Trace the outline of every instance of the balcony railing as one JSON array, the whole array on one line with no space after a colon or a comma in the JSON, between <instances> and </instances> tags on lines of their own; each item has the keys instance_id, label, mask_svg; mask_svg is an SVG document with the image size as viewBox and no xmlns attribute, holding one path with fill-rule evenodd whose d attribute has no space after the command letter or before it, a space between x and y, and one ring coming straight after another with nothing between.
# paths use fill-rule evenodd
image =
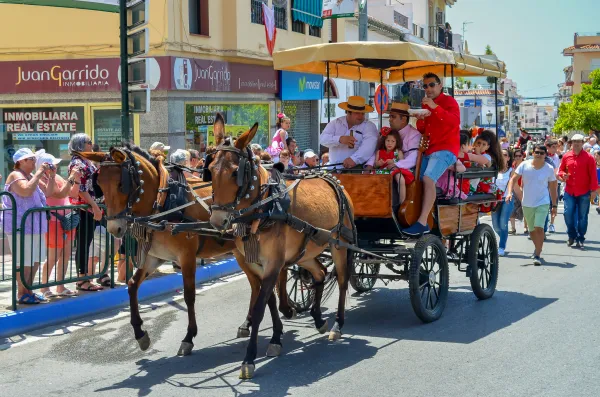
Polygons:
<instances>
[{"instance_id":1,"label":"balcony railing","mask_svg":"<svg viewBox=\"0 0 600 397\"><path fill-rule=\"evenodd\" d=\"M581 73L581 83L584 84L590 84L592 83L591 74L592 70L583 70Z\"/></svg>"},{"instance_id":2,"label":"balcony railing","mask_svg":"<svg viewBox=\"0 0 600 397\"><path fill-rule=\"evenodd\" d=\"M445 49L452 49L452 32L448 32L448 35L442 26L429 26L429 43L430 45Z\"/></svg>"}]
</instances>

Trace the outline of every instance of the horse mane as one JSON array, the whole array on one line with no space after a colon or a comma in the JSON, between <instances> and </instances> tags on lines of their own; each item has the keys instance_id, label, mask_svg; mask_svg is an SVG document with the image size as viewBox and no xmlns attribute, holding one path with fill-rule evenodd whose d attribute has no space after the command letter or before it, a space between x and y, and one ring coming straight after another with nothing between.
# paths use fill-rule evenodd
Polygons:
<instances>
[{"instance_id":1,"label":"horse mane","mask_svg":"<svg viewBox=\"0 0 600 397\"><path fill-rule=\"evenodd\" d=\"M147 151L132 143L128 142L123 142L121 147L129 150L142 157L148 161L158 170L159 166L159 161ZM111 150L114 148L112 147L109 149Z\"/></svg>"}]
</instances>

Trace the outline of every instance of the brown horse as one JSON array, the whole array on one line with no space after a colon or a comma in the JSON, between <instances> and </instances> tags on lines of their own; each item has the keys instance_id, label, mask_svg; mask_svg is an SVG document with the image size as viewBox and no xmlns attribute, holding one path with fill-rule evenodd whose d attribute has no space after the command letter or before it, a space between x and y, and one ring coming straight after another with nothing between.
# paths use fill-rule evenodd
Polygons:
<instances>
[{"instance_id":1,"label":"brown horse","mask_svg":"<svg viewBox=\"0 0 600 397\"><path fill-rule=\"evenodd\" d=\"M256 300L260 287L260 281L245 263L243 255L237 250L233 242L195 234L183 233L173 235L170 230L152 232L151 244L145 259L128 282L128 292L130 299L131 322L136 340L143 351L149 349L150 343L148 332L142 329L143 321L140 316L138 304L138 291L143 281L166 261L171 261L181 266L184 286L184 299L188 309L188 328L177 355L189 355L193 347L193 338L198 334L194 308L196 291L195 282L196 258L209 258L233 252L239 265L248 277L252 290L251 302ZM107 230L117 238L122 238L129 228L127 215L138 217L148 216L155 213L155 202L162 202L159 190L166 184L167 172L162 163L163 157L156 158L136 147L112 149L109 155L99 152L80 153L82 157L100 164L100 169L97 181L104 194L107 211ZM197 203L186 208L184 213L186 217L200 221L208 221L210 215L204 206ZM212 187L207 186L194 190L199 198L206 199L207 206L211 204ZM250 333L251 319L250 314L251 304L247 318L238 330L238 337L247 337ZM280 310L287 318L292 318L296 313L289 307L287 299L281 301ZM186 180L191 187L203 184L201 179L190 177ZM279 284L285 294L285 277ZM193 202L196 198L188 192L187 200ZM138 197L132 195L132 191L138 191Z\"/></svg>"},{"instance_id":2,"label":"brown horse","mask_svg":"<svg viewBox=\"0 0 600 397\"><path fill-rule=\"evenodd\" d=\"M250 224L240 223L250 234L236 239L237 249L244 253L245 258L255 275L260 278L260 292L251 314L252 324L251 339L242 365L240 379L252 378L255 367L254 362L256 358L259 326L264 316L265 306L274 307L276 303L273 289L280 274L285 273L285 266L295 263L309 271L314 278L316 287L315 300L311 313L317 329L323 334L327 328L327 322L322 318L320 304L323 293L326 270L316 257L329 245L335 266L339 288L339 300L335 323L330 332L329 340L340 339L344 320L345 302L348 280L347 266L351 259L348 250L337 244L331 244L329 238L313 238L281 221L261 223L255 219ZM268 181L270 173L261 166L254 164L251 153L247 147L257 132L258 124L240 136L233 145L224 140L224 120L218 113L214 127L215 139L218 146L214 159L208 167L212 175L214 199L210 221L216 229L227 230L240 219L238 210L246 209L268 196L262 189ZM291 201L287 213L309 224L319 228L328 235L346 242L352 242L356 237L340 237L356 231L353 225L352 205L348 195L333 182L334 186L323 178L314 178L295 183L287 180L287 186L295 185L289 193ZM281 348L282 324L278 317L272 316L274 330L266 355L279 355ZM254 252L246 251L249 236L258 241L258 248L254 248ZM261 208L256 208L248 213L260 212Z\"/></svg>"}]
</instances>

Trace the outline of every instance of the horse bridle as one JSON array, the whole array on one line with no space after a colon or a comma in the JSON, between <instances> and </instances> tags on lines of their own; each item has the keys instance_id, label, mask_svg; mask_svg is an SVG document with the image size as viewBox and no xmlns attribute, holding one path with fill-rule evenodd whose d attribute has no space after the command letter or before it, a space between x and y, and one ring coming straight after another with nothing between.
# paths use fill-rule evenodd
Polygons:
<instances>
[{"instance_id":1,"label":"horse bridle","mask_svg":"<svg viewBox=\"0 0 600 397\"><path fill-rule=\"evenodd\" d=\"M108 221L112 220L125 219L129 222L132 222L134 218L132 209L134 204L140 201L140 195L144 193L143 186L144 182L141 178L143 172L140 168L140 162L136 160L133 154L130 150L124 148L120 150L126 154L127 159L121 163L113 161L111 162L100 162L100 167L116 166L121 168L121 177L119 185L119 191L122 193L127 195L127 205L122 211L115 215L105 217Z\"/></svg>"},{"instance_id":2,"label":"horse bridle","mask_svg":"<svg viewBox=\"0 0 600 397\"><path fill-rule=\"evenodd\" d=\"M255 190L254 182L258 180L258 167L253 160L253 154L249 146L244 149L239 149L233 146L224 144L217 147L217 153L220 151L235 153L238 157L239 161L236 178L236 183L238 187L235 200L230 203L222 205L211 204L211 210L215 211L224 211L231 214L238 215L234 207L238 206L242 199L246 199L250 198L250 191ZM214 190L213 192L213 203L214 201Z\"/></svg>"}]
</instances>

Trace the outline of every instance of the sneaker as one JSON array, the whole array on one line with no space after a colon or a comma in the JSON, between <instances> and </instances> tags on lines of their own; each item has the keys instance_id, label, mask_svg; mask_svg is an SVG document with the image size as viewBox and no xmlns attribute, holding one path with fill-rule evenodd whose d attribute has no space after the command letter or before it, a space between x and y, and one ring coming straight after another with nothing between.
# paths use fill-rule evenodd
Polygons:
<instances>
[{"instance_id":1,"label":"sneaker","mask_svg":"<svg viewBox=\"0 0 600 397\"><path fill-rule=\"evenodd\" d=\"M537 266L541 266L542 264L542 258L540 256L534 255L533 262L534 265Z\"/></svg>"},{"instance_id":2,"label":"sneaker","mask_svg":"<svg viewBox=\"0 0 600 397\"><path fill-rule=\"evenodd\" d=\"M549 233L555 233L555 226L556 225L550 224L548 229Z\"/></svg>"},{"instance_id":3,"label":"sneaker","mask_svg":"<svg viewBox=\"0 0 600 397\"><path fill-rule=\"evenodd\" d=\"M513 229L509 231L508 234L511 235L516 235L516 231L517 230Z\"/></svg>"},{"instance_id":4,"label":"sneaker","mask_svg":"<svg viewBox=\"0 0 600 397\"><path fill-rule=\"evenodd\" d=\"M596 210L599 215L600 215L600 207L596 207Z\"/></svg>"},{"instance_id":5,"label":"sneaker","mask_svg":"<svg viewBox=\"0 0 600 397\"><path fill-rule=\"evenodd\" d=\"M499 248L498 251L498 255L501 256L506 256L506 254L505 249Z\"/></svg>"},{"instance_id":6,"label":"sneaker","mask_svg":"<svg viewBox=\"0 0 600 397\"><path fill-rule=\"evenodd\" d=\"M577 241L575 245L576 248L584 248L584 243L579 241Z\"/></svg>"},{"instance_id":7,"label":"sneaker","mask_svg":"<svg viewBox=\"0 0 600 397\"><path fill-rule=\"evenodd\" d=\"M523 233L524 235L528 236L529 234L529 233L528 229L525 229Z\"/></svg>"},{"instance_id":8,"label":"sneaker","mask_svg":"<svg viewBox=\"0 0 600 397\"><path fill-rule=\"evenodd\" d=\"M402 233L408 235L408 236L419 237L422 235L430 232L430 229L428 225L422 225L421 223L417 222L408 228L403 230L402 229Z\"/></svg>"},{"instance_id":9,"label":"sneaker","mask_svg":"<svg viewBox=\"0 0 600 397\"><path fill-rule=\"evenodd\" d=\"M570 248L574 243L574 239L568 239L567 244Z\"/></svg>"}]
</instances>

